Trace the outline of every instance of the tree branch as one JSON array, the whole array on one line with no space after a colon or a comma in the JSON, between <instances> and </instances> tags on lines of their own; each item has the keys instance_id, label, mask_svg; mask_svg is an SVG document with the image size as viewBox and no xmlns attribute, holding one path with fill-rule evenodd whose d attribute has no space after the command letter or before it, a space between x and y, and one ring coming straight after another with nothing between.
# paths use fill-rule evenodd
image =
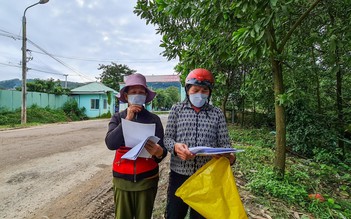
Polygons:
<instances>
[{"instance_id":1,"label":"tree branch","mask_svg":"<svg viewBox=\"0 0 351 219\"><path fill-rule=\"evenodd\" d=\"M310 7L295 23L284 38L283 39L281 44L279 48L278 49L278 53L281 53L283 50L285 45L290 38L292 34L295 30L309 14L317 5L321 0L316 0Z\"/></svg>"}]
</instances>

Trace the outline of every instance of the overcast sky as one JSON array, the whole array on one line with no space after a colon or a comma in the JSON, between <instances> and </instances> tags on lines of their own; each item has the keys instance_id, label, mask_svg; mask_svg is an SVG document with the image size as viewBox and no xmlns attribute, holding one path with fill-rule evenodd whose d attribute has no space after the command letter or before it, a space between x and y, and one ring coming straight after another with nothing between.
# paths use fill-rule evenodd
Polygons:
<instances>
[{"instance_id":1,"label":"overcast sky","mask_svg":"<svg viewBox=\"0 0 351 219\"><path fill-rule=\"evenodd\" d=\"M84 82L95 81L102 71L98 70L99 64L109 65L113 62L126 65L130 68L145 75L158 75L175 74L173 67L177 64L177 60L169 61L160 54L163 49L159 47L161 36L156 34L155 26L148 24L133 12L137 0L51 0L47 3L35 5L26 11L27 31L27 49L33 51L26 54L33 59L27 63L28 70L27 78L53 79L65 80L64 74L68 74L67 81ZM40 0L1 0L0 13L0 81L23 77L20 65L22 57L21 49L22 45L22 20L24 9Z\"/></svg>"}]
</instances>

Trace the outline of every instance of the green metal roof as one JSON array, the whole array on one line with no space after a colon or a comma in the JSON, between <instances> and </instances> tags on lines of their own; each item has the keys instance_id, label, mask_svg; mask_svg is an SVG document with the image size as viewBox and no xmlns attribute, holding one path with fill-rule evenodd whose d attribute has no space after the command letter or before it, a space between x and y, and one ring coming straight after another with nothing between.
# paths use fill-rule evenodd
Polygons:
<instances>
[{"instance_id":1,"label":"green metal roof","mask_svg":"<svg viewBox=\"0 0 351 219\"><path fill-rule=\"evenodd\" d=\"M118 92L111 88L106 86L103 84L99 82L91 82L91 83L75 88L71 90L71 94L102 94L108 92L106 91L110 91L114 93L118 93Z\"/></svg>"}]
</instances>

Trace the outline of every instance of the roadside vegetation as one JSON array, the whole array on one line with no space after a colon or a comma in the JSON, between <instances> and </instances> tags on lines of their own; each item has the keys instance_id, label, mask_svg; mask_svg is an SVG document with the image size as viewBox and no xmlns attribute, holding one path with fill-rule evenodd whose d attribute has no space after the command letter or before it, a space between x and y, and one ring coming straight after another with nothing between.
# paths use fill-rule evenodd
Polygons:
<instances>
[{"instance_id":1,"label":"roadside vegetation","mask_svg":"<svg viewBox=\"0 0 351 219\"><path fill-rule=\"evenodd\" d=\"M274 172L274 161L275 133L272 129L265 127L266 128L243 127L239 124L229 124L229 132L235 148L246 150L237 154L237 162L233 167L233 171L238 184L240 181L239 191L249 218L254 218L258 215L265 215L265 218L315 218L323 219L338 218L351 218L351 158L340 160L337 153L327 152L322 149L314 151L315 155L311 158L307 158L292 152L287 152L286 165L286 171L284 180L279 179ZM28 123L24 126L31 126L50 123L55 123L73 121L78 121L86 118L84 113L84 109L79 109L73 100L67 103L62 109L56 110L34 106L27 109ZM0 128L17 127L23 127L20 123L20 110L13 112L0 111Z\"/></svg>"},{"instance_id":2,"label":"roadside vegetation","mask_svg":"<svg viewBox=\"0 0 351 219\"><path fill-rule=\"evenodd\" d=\"M4 109L0 109L0 128L16 128L25 127L43 124L65 122L74 121L78 121L83 120L87 118L84 112L86 110L83 108L79 109L77 102L72 100L73 101L67 101L61 109L41 108L36 105L32 105L31 107L27 108L27 124L21 124L21 108L14 111L8 111Z\"/></svg>"},{"instance_id":3,"label":"roadside vegetation","mask_svg":"<svg viewBox=\"0 0 351 219\"><path fill-rule=\"evenodd\" d=\"M323 150L319 151L315 157L310 159L302 157L292 153L287 153L286 164L286 171L284 180L278 179L273 170L275 133L266 128L240 128L239 126L229 125L230 135L235 148L245 149L245 151L237 154L237 162L233 168L236 179L244 180L244 186L237 188L241 194L243 189L248 191L253 199L251 202L243 203L250 217L253 218L256 213L252 203L257 206L260 206L260 216L263 212L273 218L317 218L321 219L340 218L351 218L351 162L350 158L343 161L339 160L336 153L324 153ZM244 200L249 197L242 197Z\"/></svg>"}]
</instances>

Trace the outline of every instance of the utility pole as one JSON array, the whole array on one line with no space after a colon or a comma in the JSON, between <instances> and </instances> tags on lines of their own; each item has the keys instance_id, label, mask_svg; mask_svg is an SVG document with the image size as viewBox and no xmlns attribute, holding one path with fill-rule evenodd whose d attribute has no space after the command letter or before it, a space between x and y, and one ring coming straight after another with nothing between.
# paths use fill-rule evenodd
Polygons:
<instances>
[{"instance_id":1,"label":"utility pole","mask_svg":"<svg viewBox=\"0 0 351 219\"><path fill-rule=\"evenodd\" d=\"M67 88L67 78L68 74L64 74L63 76L65 76L65 86L63 87Z\"/></svg>"},{"instance_id":2,"label":"utility pole","mask_svg":"<svg viewBox=\"0 0 351 219\"><path fill-rule=\"evenodd\" d=\"M27 7L24 11L22 19L22 97L21 116L21 124L26 124L27 120L26 103L26 92L27 88L26 87L27 67L27 58L26 54L27 50L26 43L27 40L26 35L26 19L25 15L27 10L32 7L38 4L44 4L48 2L50 0L40 0L40 1Z\"/></svg>"}]
</instances>

